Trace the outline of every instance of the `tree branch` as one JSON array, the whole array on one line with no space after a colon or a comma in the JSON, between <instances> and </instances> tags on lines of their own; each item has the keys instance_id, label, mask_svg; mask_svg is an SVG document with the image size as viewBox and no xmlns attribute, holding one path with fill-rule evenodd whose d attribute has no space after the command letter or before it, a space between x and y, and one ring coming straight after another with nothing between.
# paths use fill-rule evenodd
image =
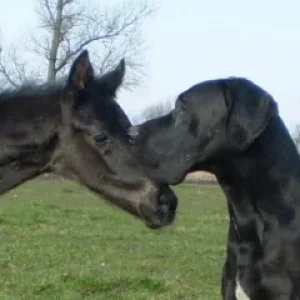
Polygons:
<instances>
[{"instance_id":1,"label":"tree branch","mask_svg":"<svg viewBox=\"0 0 300 300\"><path fill-rule=\"evenodd\" d=\"M58 76L60 77L64 72L75 56L79 54L84 48L88 48L97 58L98 71L101 73L105 72L117 63L119 59L125 57L127 65L126 85L134 86L138 84L143 73L144 64L142 59L144 51L144 41L142 34L141 27L145 20L153 14L155 10L148 2L153 0L128 0L122 5L114 6L110 5L99 10L98 8L79 0L39 0L39 5L37 11L39 21L39 25L38 29L32 37L27 51L43 59L48 68L47 77L47 81L53 81ZM24 64L15 57L10 57L8 63L0 60L0 73L10 85L17 86L19 81L27 80L26 74L37 75L32 72L28 73L28 66Z\"/></svg>"},{"instance_id":2,"label":"tree branch","mask_svg":"<svg viewBox=\"0 0 300 300\"><path fill-rule=\"evenodd\" d=\"M49 0L44 0L45 7L48 13L50 19L53 25L54 21L55 23L55 18L50 7Z\"/></svg>"}]
</instances>

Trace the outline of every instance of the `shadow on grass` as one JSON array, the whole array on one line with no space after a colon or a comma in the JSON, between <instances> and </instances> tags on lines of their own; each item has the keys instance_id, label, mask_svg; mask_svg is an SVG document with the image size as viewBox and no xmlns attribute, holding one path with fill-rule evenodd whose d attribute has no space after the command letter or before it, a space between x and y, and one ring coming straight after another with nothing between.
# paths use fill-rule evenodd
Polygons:
<instances>
[{"instance_id":1,"label":"shadow on grass","mask_svg":"<svg viewBox=\"0 0 300 300\"><path fill-rule=\"evenodd\" d=\"M166 285L165 281L147 276L140 277L136 278L123 277L115 278L104 278L100 276L86 275L82 275L76 276L68 274L62 278L64 283L72 283L79 294L83 296L93 295L98 294L112 294L116 295L124 292L142 290L147 291L153 293L161 293L166 291Z\"/></svg>"}]
</instances>

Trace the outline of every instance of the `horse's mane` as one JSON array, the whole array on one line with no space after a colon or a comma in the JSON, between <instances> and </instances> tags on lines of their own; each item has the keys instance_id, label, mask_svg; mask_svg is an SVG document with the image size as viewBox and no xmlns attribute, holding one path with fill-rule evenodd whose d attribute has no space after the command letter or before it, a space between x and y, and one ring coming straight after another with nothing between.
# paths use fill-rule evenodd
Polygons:
<instances>
[{"instance_id":1,"label":"horse's mane","mask_svg":"<svg viewBox=\"0 0 300 300\"><path fill-rule=\"evenodd\" d=\"M0 92L0 103L2 103L7 101L28 98L36 98L40 97L42 98L52 96L57 94L58 93L62 92L63 89L65 85L65 81L60 80L54 83L44 83L40 84L36 83L26 83L16 88L8 88Z\"/></svg>"}]
</instances>

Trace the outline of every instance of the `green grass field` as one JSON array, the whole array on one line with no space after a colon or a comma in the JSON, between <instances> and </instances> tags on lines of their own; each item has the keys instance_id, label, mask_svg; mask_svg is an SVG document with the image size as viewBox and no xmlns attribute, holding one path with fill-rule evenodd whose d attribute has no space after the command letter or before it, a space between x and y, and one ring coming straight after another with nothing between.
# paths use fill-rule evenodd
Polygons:
<instances>
[{"instance_id":1,"label":"green grass field","mask_svg":"<svg viewBox=\"0 0 300 300\"><path fill-rule=\"evenodd\" d=\"M177 219L173 226L159 231L151 231L139 220L108 204L82 187L67 181L44 181L39 180L27 183L3 196L0 203L0 300L58 299L63 300L92 299L124 299L145 300L192 299L209 300L220 299L220 277L223 264L228 221L225 199L218 186L182 185L174 188L180 200Z\"/></svg>"}]
</instances>

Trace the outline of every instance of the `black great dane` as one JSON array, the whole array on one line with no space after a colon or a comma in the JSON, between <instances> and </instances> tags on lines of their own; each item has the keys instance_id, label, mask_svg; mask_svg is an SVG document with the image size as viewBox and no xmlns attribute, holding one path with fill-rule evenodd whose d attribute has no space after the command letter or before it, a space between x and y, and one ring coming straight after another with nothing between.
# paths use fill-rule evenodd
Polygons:
<instances>
[{"instance_id":1,"label":"black great dane","mask_svg":"<svg viewBox=\"0 0 300 300\"><path fill-rule=\"evenodd\" d=\"M227 248L227 256L222 275L222 291L223 299L230 300L296 300L300 299L300 155L284 123L279 115L277 105L270 94L249 80L242 78L228 78L202 82L190 88L179 95L176 101L175 109L166 115L130 128L129 133L133 148L152 177L165 183L172 184L179 184L187 173L197 170L209 171L215 175L227 198L230 221Z\"/></svg>"}]
</instances>

